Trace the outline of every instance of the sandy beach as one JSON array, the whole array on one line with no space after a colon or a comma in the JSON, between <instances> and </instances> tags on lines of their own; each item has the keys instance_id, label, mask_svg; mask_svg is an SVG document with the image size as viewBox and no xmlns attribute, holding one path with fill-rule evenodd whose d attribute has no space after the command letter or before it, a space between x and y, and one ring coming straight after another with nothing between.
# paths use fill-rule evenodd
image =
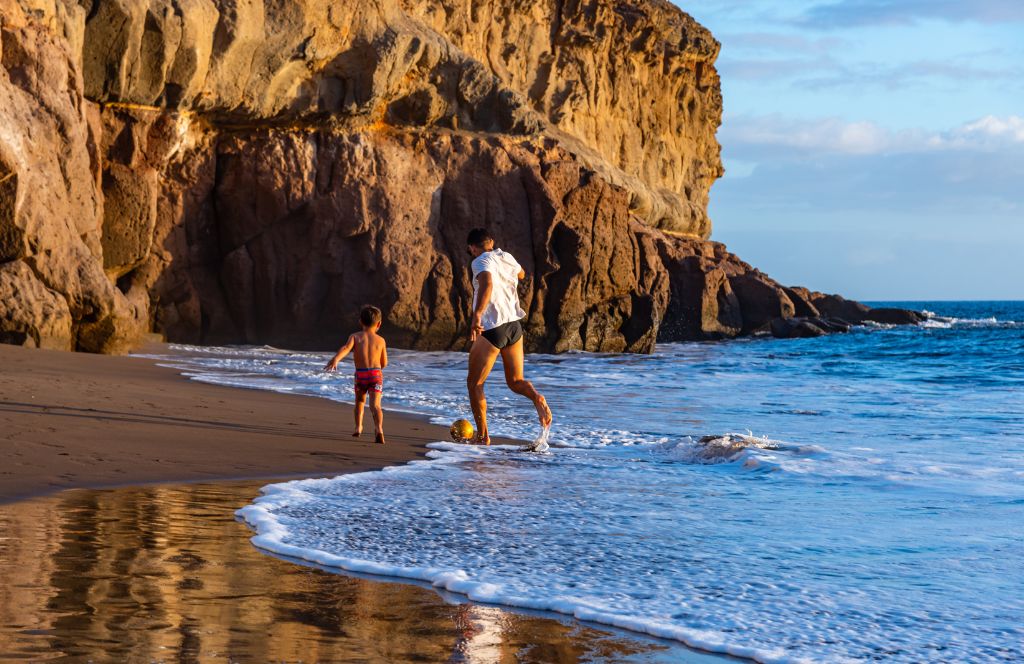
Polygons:
<instances>
[{"instance_id":1,"label":"sandy beach","mask_svg":"<svg viewBox=\"0 0 1024 664\"><path fill-rule=\"evenodd\" d=\"M118 357L29 349L0 344L0 429L6 461L0 468L0 502L72 488L121 486L145 483L328 475L374 469L423 456L425 443L448 438L446 429L411 414L387 412L385 417L386 445L374 444L369 412L363 425L371 431L354 440L350 406L312 398L208 385L184 378L177 371L140 357ZM346 371L340 371L338 381L350 380ZM150 350L167 353L166 347L157 345Z\"/></svg>"}]
</instances>

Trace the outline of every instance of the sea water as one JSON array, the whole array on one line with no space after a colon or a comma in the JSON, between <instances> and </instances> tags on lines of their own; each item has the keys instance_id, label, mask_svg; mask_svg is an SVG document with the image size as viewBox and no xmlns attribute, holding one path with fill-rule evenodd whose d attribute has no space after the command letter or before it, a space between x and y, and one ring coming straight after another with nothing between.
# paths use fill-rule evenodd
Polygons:
<instances>
[{"instance_id":1,"label":"sea water","mask_svg":"<svg viewBox=\"0 0 1024 664\"><path fill-rule=\"evenodd\" d=\"M424 580L479 601L559 612L765 662L817 661L986 662L1024 661L1024 303L902 303L933 313L921 327L857 327L849 334L802 340L765 339L660 345L653 355L528 355L527 375L546 396L556 417L547 454L528 453L517 447L483 448L438 441L426 460L368 473L271 485L239 514L257 530L253 543L270 551L342 569ZM263 348L182 347L168 360L202 381L350 400L351 376L320 371L330 355ZM466 354L392 351L385 381L385 405L426 414L443 423L471 415L464 387ZM498 368L487 385L492 433L532 440L539 432L532 405L507 391ZM348 416L339 414L339 445L346 444Z\"/></svg>"}]
</instances>

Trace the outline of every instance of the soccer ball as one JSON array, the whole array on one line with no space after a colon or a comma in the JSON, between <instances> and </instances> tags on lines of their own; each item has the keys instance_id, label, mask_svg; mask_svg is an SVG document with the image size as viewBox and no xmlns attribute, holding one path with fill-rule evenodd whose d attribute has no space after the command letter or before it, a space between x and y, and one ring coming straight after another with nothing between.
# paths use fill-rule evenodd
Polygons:
<instances>
[{"instance_id":1,"label":"soccer ball","mask_svg":"<svg viewBox=\"0 0 1024 664\"><path fill-rule=\"evenodd\" d=\"M473 425L468 421L464 419L458 419L450 426L450 434L452 439L457 442L465 442L471 439L474 435L475 431Z\"/></svg>"}]
</instances>

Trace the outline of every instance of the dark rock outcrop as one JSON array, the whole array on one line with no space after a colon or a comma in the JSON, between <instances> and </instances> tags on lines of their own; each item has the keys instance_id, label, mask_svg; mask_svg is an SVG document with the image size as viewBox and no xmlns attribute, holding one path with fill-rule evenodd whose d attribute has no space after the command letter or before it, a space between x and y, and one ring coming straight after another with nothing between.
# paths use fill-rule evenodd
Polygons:
<instances>
[{"instance_id":1,"label":"dark rock outcrop","mask_svg":"<svg viewBox=\"0 0 1024 664\"><path fill-rule=\"evenodd\" d=\"M440 349L464 346L471 289L464 240L468 228L488 224L530 273L522 288L528 343L533 350L649 351L657 340L722 339L780 328L792 317L873 321L863 305L778 284L708 240L707 192L722 172L715 132L722 117L714 38L691 18L663 0L563 3L307 0L267 3L262 0L0 0L0 342L117 353L151 329L172 340L202 343L264 343L325 349L354 324L355 310L369 300L385 308L387 335L399 346ZM876 317L897 321L896 311Z\"/></svg>"},{"instance_id":2,"label":"dark rock outcrop","mask_svg":"<svg viewBox=\"0 0 1024 664\"><path fill-rule=\"evenodd\" d=\"M661 236L658 243L662 263L669 274L670 298L659 332L659 339L666 341L680 340L733 338L741 333L744 321L740 302L732 288L727 270L721 265L732 257L721 244Z\"/></svg>"},{"instance_id":3,"label":"dark rock outcrop","mask_svg":"<svg viewBox=\"0 0 1024 664\"><path fill-rule=\"evenodd\" d=\"M775 319L792 317L795 312L795 307L782 287L759 272L755 271L736 275L730 279L733 289L737 293L744 320L743 333L752 333L761 329Z\"/></svg>"},{"instance_id":4,"label":"dark rock outcrop","mask_svg":"<svg viewBox=\"0 0 1024 664\"><path fill-rule=\"evenodd\" d=\"M772 336L779 338L811 338L823 336L828 333L823 327L818 325L815 321L804 318L777 318L771 321L769 325Z\"/></svg>"},{"instance_id":5,"label":"dark rock outcrop","mask_svg":"<svg viewBox=\"0 0 1024 664\"><path fill-rule=\"evenodd\" d=\"M843 320L855 324L860 324L865 320L870 308L861 303L846 299L839 295L828 295L820 293L809 293L811 302L820 314L826 316Z\"/></svg>"},{"instance_id":6,"label":"dark rock outcrop","mask_svg":"<svg viewBox=\"0 0 1024 664\"><path fill-rule=\"evenodd\" d=\"M772 336L776 338L810 338L823 336L827 334L849 332L851 326L842 320L818 317L796 317L794 318L778 318L771 321L768 327Z\"/></svg>"},{"instance_id":7,"label":"dark rock outcrop","mask_svg":"<svg viewBox=\"0 0 1024 664\"><path fill-rule=\"evenodd\" d=\"M854 324L863 324L869 322L892 325L911 325L923 322L927 318L923 313L916 311L889 307L871 308L859 302L848 300L838 295L828 295L820 293L810 293L809 295L813 303L822 315L837 319Z\"/></svg>"},{"instance_id":8,"label":"dark rock outcrop","mask_svg":"<svg viewBox=\"0 0 1024 664\"><path fill-rule=\"evenodd\" d=\"M793 305L796 316L813 318L821 315L821 313L812 301L812 295L808 289L801 287L783 287L783 291Z\"/></svg>"},{"instance_id":9,"label":"dark rock outcrop","mask_svg":"<svg viewBox=\"0 0 1024 664\"><path fill-rule=\"evenodd\" d=\"M869 310L864 319L866 321L882 324L893 325L908 325L921 323L926 319L925 315L917 311L886 307L884 308L873 308Z\"/></svg>"}]
</instances>

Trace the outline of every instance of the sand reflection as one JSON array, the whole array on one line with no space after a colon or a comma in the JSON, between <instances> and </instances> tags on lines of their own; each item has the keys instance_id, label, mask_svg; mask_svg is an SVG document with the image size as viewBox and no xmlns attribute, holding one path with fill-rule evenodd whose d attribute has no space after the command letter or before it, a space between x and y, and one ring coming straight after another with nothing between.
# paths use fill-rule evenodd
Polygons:
<instances>
[{"instance_id":1,"label":"sand reflection","mask_svg":"<svg viewBox=\"0 0 1024 664\"><path fill-rule=\"evenodd\" d=\"M15 658L114 661L298 661L559 662L640 660L645 661L698 661L705 657L668 645L551 618L519 614L492 607L447 602L429 588L343 576L261 554L249 542L250 530L233 519L233 511L249 502L259 484L229 484L77 491L0 507L0 661Z\"/></svg>"}]
</instances>

